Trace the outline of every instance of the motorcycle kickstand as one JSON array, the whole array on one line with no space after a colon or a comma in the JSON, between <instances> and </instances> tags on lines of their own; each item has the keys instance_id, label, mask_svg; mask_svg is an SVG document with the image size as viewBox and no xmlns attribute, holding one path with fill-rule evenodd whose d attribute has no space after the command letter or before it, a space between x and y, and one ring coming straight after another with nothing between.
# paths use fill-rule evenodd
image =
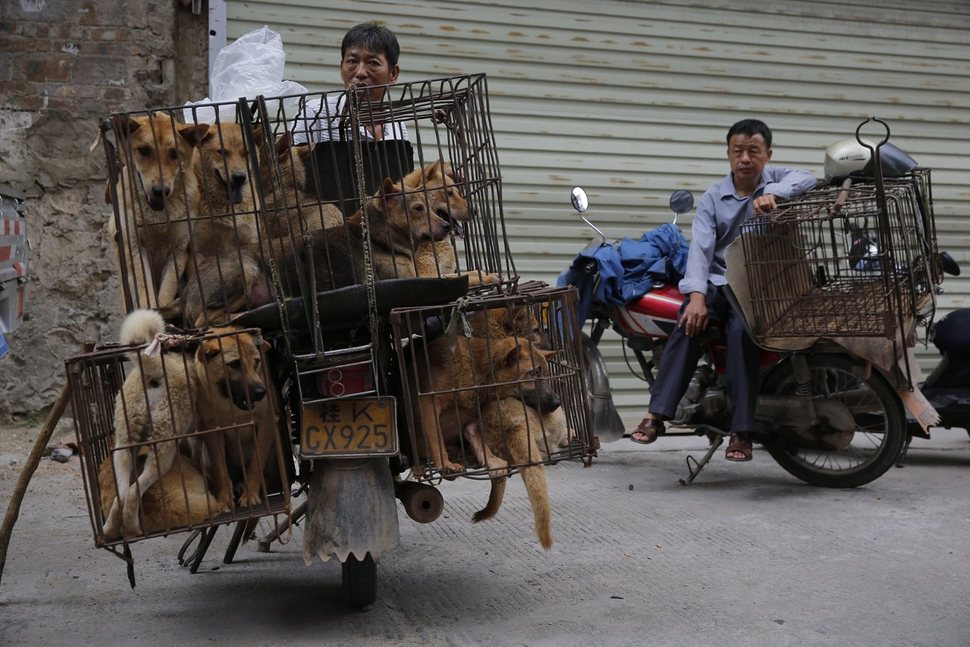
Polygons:
<instances>
[{"instance_id":1,"label":"motorcycle kickstand","mask_svg":"<svg viewBox=\"0 0 970 647\"><path fill-rule=\"evenodd\" d=\"M895 466L898 468L904 467L904 462L906 458L913 438L913 434L908 434L905 442L899 453Z\"/></svg>"},{"instance_id":2,"label":"motorcycle kickstand","mask_svg":"<svg viewBox=\"0 0 970 647\"><path fill-rule=\"evenodd\" d=\"M706 452L700 461L697 461L692 455L688 455L686 459L689 475L687 479L679 478L679 483L683 486L690 485L693 481L710 461L714 454L724 442L724 436L720 434L709 433L708 437L710 444Z\"/></svg>"}]
</instances>

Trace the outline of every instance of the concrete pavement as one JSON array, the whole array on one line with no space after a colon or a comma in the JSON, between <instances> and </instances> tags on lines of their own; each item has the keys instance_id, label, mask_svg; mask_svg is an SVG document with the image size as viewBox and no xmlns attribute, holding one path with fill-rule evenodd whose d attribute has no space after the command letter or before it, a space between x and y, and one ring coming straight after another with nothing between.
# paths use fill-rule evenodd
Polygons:
<instances>
[{"instance_id":1,"label":"concrete pavement","mask_svg":"<svg viewBox=\"0 0 970 647\"><path fill-rule=\"evenodd\" d=\"M338 563L303 565L299 529L288 544L264 555L244 545L231 566L220 562L230 532L221 529L197 575L178 565L175 557L184 535L134 544L138 588L129 590L122 560L94 547L76 458L63 465L45 459L32 483L14 533L0 591L0 643L12 645L266 645L651 645L730 646L899 645L964 646L970 644L970 443L964 431L942 431L930 441L915 441L907 465L856 491L809 487L789 476L761 450L750 464L728 463L720 453L693 486L679 486L688 452L699 456L706 442L699 438L664 438L647 448L624 440L605 445L593 467L564 463L548 469L556 545L548 554L540 549L531 528L531 513L520 478L511 483L497 518L474 526L468 519L487 500L487 483L463 479L442 485L447 511L436 523L421 526L401 515L401 546L379 563L380 599L365 613L341 605ZM3 432L0 450L0 499L6 503L35 431Z\"/></svg>"}]
</instances>

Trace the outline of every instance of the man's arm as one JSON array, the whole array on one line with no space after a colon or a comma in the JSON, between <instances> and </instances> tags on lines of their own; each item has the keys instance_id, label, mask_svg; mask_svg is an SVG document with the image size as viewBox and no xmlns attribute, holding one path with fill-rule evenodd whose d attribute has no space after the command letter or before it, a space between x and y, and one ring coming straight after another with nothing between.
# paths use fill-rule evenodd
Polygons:
<instances>
[{"instance_id":1,"label":"man's arm","mask_svg":"<svg viewBox=\"0 0 970 647\"><path fill-rule=\"evenodd\" d=\"M704 193L692 222L691 237L684 279L678 285L680 292L688 296L689 301L678 323L689 337L701 332L706 328L708 321L706 302L707 285L715 248L717 233L713 199L709 193Z\"/></svg>"},{"instance_id":2,"label":"man's arm","mask_svg":"<svg viewBox=\"0 0 970 647\"><path fill-rule=\"evenodd\" d=\"M803 194L814 187L818 181L810 172L798 169L794 170L780 167L770 167L765 169L765 174L767 182L761 194L756 196L753 201L754 212L758 214L775 209L777 205L777 199L786 200Z\"/></svg>"}]
</instances>

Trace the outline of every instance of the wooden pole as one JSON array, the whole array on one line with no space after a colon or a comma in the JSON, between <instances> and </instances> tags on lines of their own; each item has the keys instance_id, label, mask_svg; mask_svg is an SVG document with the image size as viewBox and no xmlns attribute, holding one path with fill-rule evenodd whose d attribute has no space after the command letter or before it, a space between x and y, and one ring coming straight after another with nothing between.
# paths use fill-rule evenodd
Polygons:
<instances>
[{"instance_id":1,"label":"wooden pole","mask_svg":"<svg viewBox=\"0 0 970 647\"><path fill-rule=\"evenodd\" d=\"M31 452L15 486L0 529L0 582L1 582L10 539L13 527L19 515L21 505L30 481L37 468L56 427L70 399L70 384L65 382L35 442ZM93 344L85 344L82 352L89 352L93 348Z\"/></svg>"}]
</instances>

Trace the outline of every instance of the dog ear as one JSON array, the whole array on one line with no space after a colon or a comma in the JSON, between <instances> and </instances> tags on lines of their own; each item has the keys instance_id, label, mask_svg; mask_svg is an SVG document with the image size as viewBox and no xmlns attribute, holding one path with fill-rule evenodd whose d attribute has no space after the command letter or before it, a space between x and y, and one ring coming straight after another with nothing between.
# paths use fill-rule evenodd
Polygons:
<instances>
[{"instance_id":1,"label":"dog ear","mask_svg":"<svg viewBox=\"0 0 970 647\"><path fill-rule=\"evenodd\" d=\"M513 337L505 337L500 339L496 345L496 351L501 360L501 366L514 367L519 363L522 355L522 347L517 338Z\"/></svg>"},{"instance_id":2,"label":"dog ear","mask_svg":"<svg viewBox=\"0 0 970 647\"><path fill-rule=\"evenodd\" d=\"M204 141L213 136L214 132L210 129L210 125L206 123L201 123L197 124L181 124L177 126L178 133L193 146L199 146Z\"/></svg>"},{"instance_id":3,"label":"dog ear","mask_svg":"<svg viewBox=\"0 0 970 647\"><path fill-rule=\"evenodd\" d=\"M389 178L384 178L382 185L379 192L385 199L390 200L396 198L395 194L399 194L404 190L404 185L399 185L395 183Z\"/></svg>"},{"instance_id":4,"label":"dog ear","mask_svg":"<svg viewBox=\"0 0 970 647\"><path fill-rule=\"evenodd\" d=\"M115 115L112 120L116 133L122 140L126 139L143 125L142 118L136 118L125 115Z\"/></svg>"},{"instance_id":5,"label":"dog ear","mask_svg":"<svg viewBox=\"0 0 970 647\"><path fill-rule=\"evenodd\" d=\"M424 182L427 183L433 179L441 176L442 166L442 160L438 160L424 169Z\"/></svg>"},{"instance_id":6,"label":"dog ear","mask_svg":"<svg viewBox=\"0 0 970 647\"><path fill-rule=\"evenodd\" d=\"M292 145L292 137L290 131L286 131L275 141L275 151L278 159L283 160Z\"/></svg>"}]
</instances>

